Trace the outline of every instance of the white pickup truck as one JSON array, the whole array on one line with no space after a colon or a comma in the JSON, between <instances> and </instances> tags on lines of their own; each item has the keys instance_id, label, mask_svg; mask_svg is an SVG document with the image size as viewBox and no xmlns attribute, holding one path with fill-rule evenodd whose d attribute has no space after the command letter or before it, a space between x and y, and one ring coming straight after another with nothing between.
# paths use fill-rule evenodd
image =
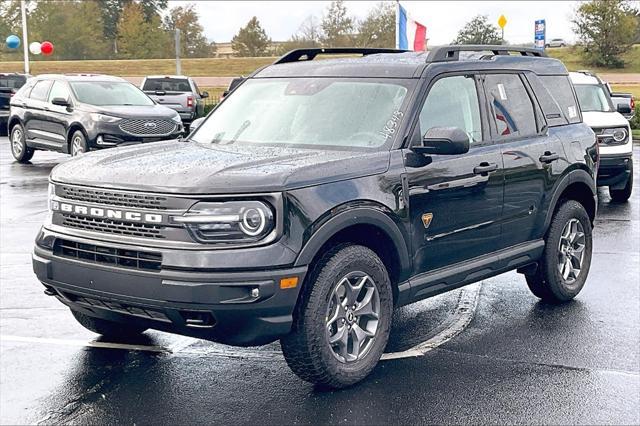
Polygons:
<instances>
[{"instance_id":1,"label":"white pickup truck","mask_svg":"<svg viewBox=\"0 0 640 426\"><path fill-rule=\"evenodd\" d=\"M145 77L141 85L141 89L157 103L175 110L179 113L184 125L187 130L193 120L204 115L204 99L210 96L206 91L201 93L194 80L190 77L175 75L168 76L149 76Z\"/></svg>"},{"instance_id":2,"label":"white pickup truck","mask_svg":"<svg viewBox=\"0 0 640 426\"><path fill-rule=\"evenodd\" d=\"M608 86L599 77L591 73L582 71L570 73L570 78L575 88L582 113L584 122L589 125L597 136L599 146L600 158L597 181L598 186L608 186L611 199L617 202L625 202L631 197L633 182L632 137L629 122L619 111L627 111L613 104Z\"/></svg>"}]
</instances>

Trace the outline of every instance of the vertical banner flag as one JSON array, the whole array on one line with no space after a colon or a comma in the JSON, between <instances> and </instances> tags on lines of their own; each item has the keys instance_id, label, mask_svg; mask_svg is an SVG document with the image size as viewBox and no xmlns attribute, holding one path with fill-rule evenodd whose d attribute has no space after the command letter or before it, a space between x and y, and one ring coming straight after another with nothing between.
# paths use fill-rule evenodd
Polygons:
<instances>
[{"instance_id":1,"label":"vertical banner flag","mask_svg":"<svg viewBox=\"0 0 640 426\"><path fill-rule=\"evenodd\" d=\"M534 39L535 47L539 49L545 49L546 37L546 23L545 19L535 20L535 26Z\"/></svg>"},{"instance_id":2,"label":"vertical banner flag","mask_svg":"<svg viewBox=\"0 0 640 426\"><path fill-rule=\"evenodd\" d=\"M398 3L398 8L397 31L398 35L397 40L399 49L418 51L424 51L426 47L426 27L409 17L405 9Z\"/></svg>"}]
</instances>

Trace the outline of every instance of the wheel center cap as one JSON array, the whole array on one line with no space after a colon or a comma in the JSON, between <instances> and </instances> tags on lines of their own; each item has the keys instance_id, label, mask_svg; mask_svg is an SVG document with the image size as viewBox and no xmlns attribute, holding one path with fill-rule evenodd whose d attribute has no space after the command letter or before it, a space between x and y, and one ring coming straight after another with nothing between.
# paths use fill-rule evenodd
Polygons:
<instances>
[{"instance_id":1,"label":"wheel center cap","mask_svg":"<svg viewBox=\"0 0 640 426\"><path fill-rule=\"evenodd\" d=\"M346 319L348 323L352 324L355 320L355 316L352 310L348 310L346 314Z\"/></svg>"}]
</instances>

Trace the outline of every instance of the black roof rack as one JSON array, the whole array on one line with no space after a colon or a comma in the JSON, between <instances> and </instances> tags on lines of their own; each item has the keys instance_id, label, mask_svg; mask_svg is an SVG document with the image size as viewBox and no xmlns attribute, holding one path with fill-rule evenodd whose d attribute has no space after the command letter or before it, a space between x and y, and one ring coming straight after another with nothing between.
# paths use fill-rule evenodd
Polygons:
<instances>
[{"instance_id":1,"label":"black roof rack","mask_svg":"<svg viewBox=\"0 0 640 426\"><path fill-rule=\"evenodd\" d=\"M364 56L373 54L390 53L403 53L408 51L404 50L383 48L346 48L342 47L340 48L312 48L298 49L290 51L274 62L274 65L279 64L295 62L302 60L304 61L313 60L318 54L359 54Z\"/></svg>"},{"instance_id":2,"label":"black roof rack","mask_svg":"<svg viewBox=\"0 0 640 426\"><path fill-rule=\"evenodd\" d=\"M515 52L519 53L523 56L538 57L547 57L546 53L542 50L533 48L505 46L499 45L450 45L435 48L429 52L426 61L429 62L435 62L458 61L460 56L460 52L483 52L488 51L493 53L493 55L510 55L510 52Z\"/></svg>"}]
</instances>

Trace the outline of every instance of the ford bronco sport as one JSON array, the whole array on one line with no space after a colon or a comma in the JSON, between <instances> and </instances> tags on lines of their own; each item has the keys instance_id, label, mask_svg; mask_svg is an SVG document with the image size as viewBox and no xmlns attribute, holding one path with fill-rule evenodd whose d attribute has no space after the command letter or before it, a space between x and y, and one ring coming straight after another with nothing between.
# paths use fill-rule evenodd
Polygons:
<instances>
[{"instance_id":1,"label":"ford bronco sport","mask_svg":"<svg viewBox=\"0 0 640 426\"><path fill-rule=\"evenodd\" d=\"M595 178L598 156L595 135L583 121L565 66L538 51L497 46L446 46L424 53L377 49L309 49L293 51L249 77L182 143L160 143L95 152L56 166L50 177L50 215L37 237L32 265L46 292L69 306L76 319L89 330L112 337L135 334L151 328L239 346L260 345L280 339L286 361L298 377L331 387L346 387L364 378L376 365L386 346L394 308L514 269L522 272L531 291L545 302L558 303L573 299L585 284L591 261L593 220L596 212ZM319 54L352 54L314 61Z\"/></svg>"}]
</instances>

